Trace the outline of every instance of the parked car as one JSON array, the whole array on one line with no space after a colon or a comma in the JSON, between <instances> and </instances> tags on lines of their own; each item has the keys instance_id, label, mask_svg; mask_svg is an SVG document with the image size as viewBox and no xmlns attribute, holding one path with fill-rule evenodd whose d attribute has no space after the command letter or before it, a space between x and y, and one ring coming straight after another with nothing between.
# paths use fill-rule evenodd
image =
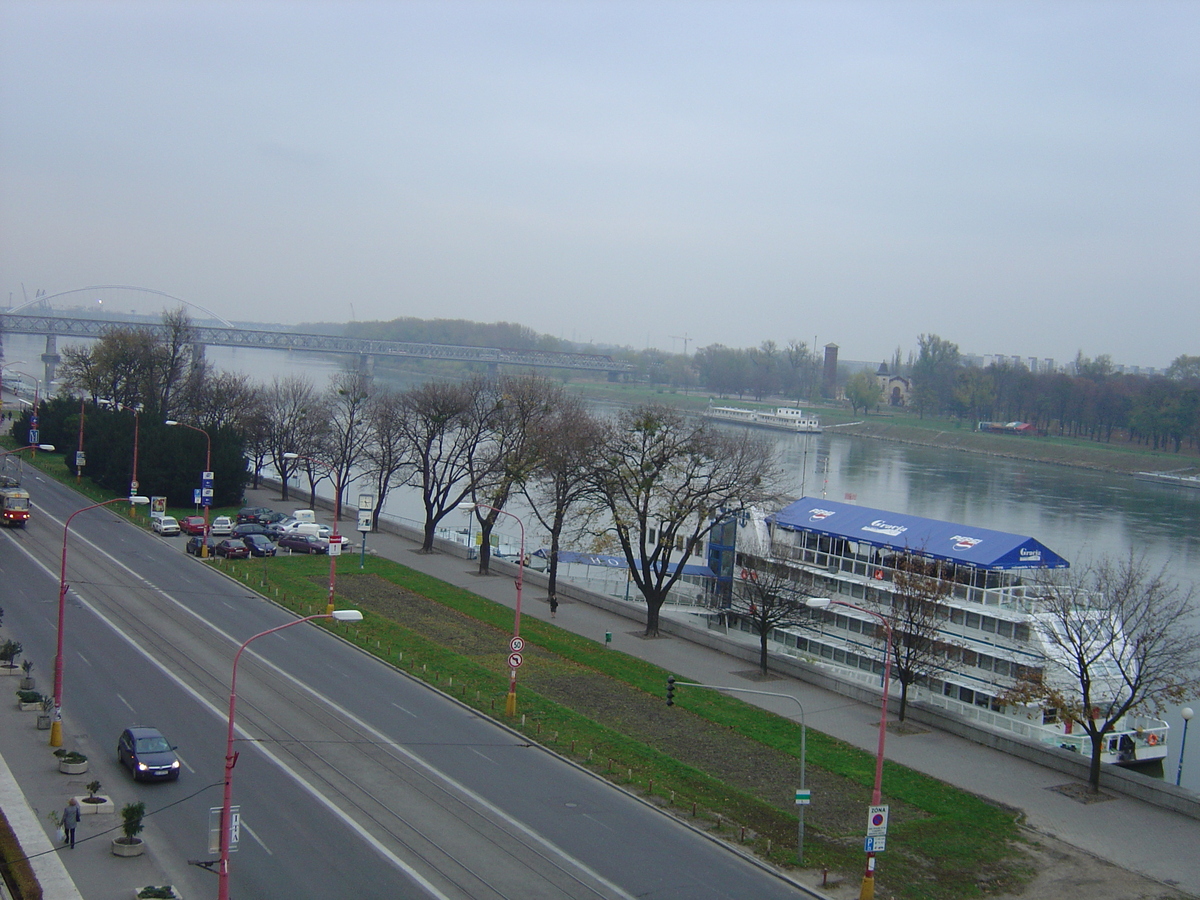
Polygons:
<instances>
[{"instance_id":1,"label":"parked car","mask_svg":"<svg viewBox=\"0 0 1200 900\"><path fill-rule=\"evenodd\" d=\"M246 507L239 510L236 515L236 523L240 524L250 523L265 524L262 518L275 512L271 509L263 507Z\"/></svg>"},{"instance_id":2,"label":"parked car","mask_svg":"<svg viewBox=\"0 0 1200 900\"><path fill-rule=\"evenodd\" d=\"M321 526L315 523L301 521L299 520L291 519L275 526L271 526L271 530L278 536L301 533L308 534L318 537L324 537L321 533Z\"/></svg>"},{"instance_id":3,"label":"parked car","mask_svg":"<svg viewBox=\"0 0 1200 900\"><path fill-rule=\"evenodd\" d=\"M277 547L295 552L312 554L317 553L328 553L328 542L314 535L303 533L286 533L280 537L277 543Z\"/></svg>"},{"instance_id":4,"label":"parked car","mask_svg":"<svg viewBox=\"0 0 1200 900\"><path fill-rule=\"evenodd\" d=\"M242 537L250 535L261 535L265 536L269 534L267 526L256 523L242 523L234 526L231 533L230 537Z\"/></svg>"},{"instance_id":5,"label":"parked car","mask_svg":"<svg viewBox=\"0 0 1200 900\"><path fill-rule=\"evenodd\" d=\"M220 536L226 536L231 535L234 523L231 518L227 516L218 516L212 522L210 529L210 534Z\"/></svg>"},{"instance_id":6,"label":"parked car","mask_svg":"<svg viewBox=\"0 0 1200 900\"><path fill-rule=\"evenodd\" d=\"M194 535L189 538L185 546L185 551L189 554L199 557L201 554L201 549L205 541L204 535ZM208 546L208 554L210 557L214 555L217 541L210 536L207 540Z\"/></svg>"},{"instance_id":7,"label":"parked car","mask_svg":"<svg viewBox=\"0 0 1200 900\"><path fill-rule=\"evenodd\" d=\"M282 512L272 511L267 514L260 515L257 522L265 526L269 526L275 523L282 521L289 517Z\"/></svg>"},{"instance_id":8,"label":"parked car","mask_svg":"<svg viewBox=\"0 0 1200 900\"><path fill-rule=\"evenodd\" d=\"M267 525L269 535L277 538L289 530L290 526L299 521L289 516L285 516Z\"/></svg>"},{"instance_id":9,"label":"parked car","mask_svg":"<svg viewBox=\"0 0 1200 900\"><path fill-rule=\"evenodd\" d=\"M188 516L179 521L179 526L182 532L189 535L203 535L205 528L205 520L203 516Z\"/></svg>"},{"instance_id":10,"label":"parked car","mask_svg":"<svg viewBox=\"0 0 1200 900\"><path fill-rule=\"evenodd\" d=\"M169 516L157 516L152 521L152 529L157 533L163 536L174 536L180 534L180 527L177 520L173 517Z\"/></svg>"},{"instance_id":11,"label":"parked car","mask_svg":"<svg viewBox=\"0 0 1200 900\"><path fill-rule=\"evenodd\" d=\"M180 772L180 762L176 753L177 748L171 745L157 728L146 726L132 726L123 730L118 740L117 751L118 761L129 768L135 780L152 779L176 780Z\"/></svg>"},{"instance_id":12,"label":"parked car","mask_svg":"<svg viewBox=\"0 0 1200 900\"><path fill-rule=\"evenodd\" d=\"M277 551L274 543L266 535L260 534L250 534L239 537L252 556L259 557L275 556Z\"/></svg>"},{"instance_id":13,"label":"parked car","mask_svg":"<svg viewBox=\"0 0 1200 900\"><path fill-rule=\"evenodd\" d=\"M241 538L227 538L217 543L215 549L216 555L231 559L241 559L248 558L251 553Z\"/></svg>"}]
</instances>

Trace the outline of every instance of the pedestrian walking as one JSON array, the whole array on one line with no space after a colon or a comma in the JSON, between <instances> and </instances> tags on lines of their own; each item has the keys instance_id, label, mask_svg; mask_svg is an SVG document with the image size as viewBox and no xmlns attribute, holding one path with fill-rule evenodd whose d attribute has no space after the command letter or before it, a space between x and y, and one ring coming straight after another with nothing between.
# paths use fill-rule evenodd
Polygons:
<instances>
[{"instance_id":1,"label":"pedestrian walking","mask_svg":"<svg viewBox=\"0 0 1200 900\"><path fill-rule=\"evenodd\" d=\"M549 601L551 616L553 618L555 617L558 606L557 594L553 592L549 596Z\"/></svg>"},{"instance_id":2,"label":"pedestrian walking","mask_svg":"<svg viewBox=\"0 0 1200 900\"><path fill-rule=\"evenodd\" d=\"M70 848L73 849L75 845L76 829L80 820L80 810L78 802L75 798L71 798L68 803L63 812L62 819L62 824L65 833L64 838L64 843L68 843Z\"/></svg>"}]
</instances>

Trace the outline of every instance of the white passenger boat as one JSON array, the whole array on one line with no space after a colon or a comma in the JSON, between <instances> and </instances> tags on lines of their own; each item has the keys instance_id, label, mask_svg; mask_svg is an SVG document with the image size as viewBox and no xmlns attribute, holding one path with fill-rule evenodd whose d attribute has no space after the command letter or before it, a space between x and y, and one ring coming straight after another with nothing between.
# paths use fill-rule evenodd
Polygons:
<instances>
[{"instance_id":1,"label":"white passenger boat","mask_svg":"<svg viewBox=\"0 0 1200 900\"><path fill-rule=\"evenodd\" d=\"M1067 568L1070 563L1033 538L806 496L766 518L766 533L738 535L737 571L753 571L756 566L787 567L819 594L883 614L890 612L897 566L915 557L934 563L950 591L937 601L949 609L936 625L945 660L909 689L908 701L929 704L988 727L1091 756L1091 740L1082 727L1038 705L1006 702L1005 697L1020 679L1036 676L1056 684L1067 696L1079 693L1078 679L1056 661L1056 649L1046 635L1053 621L1045 606L1046 589L1023 580L1033 570ZM876 616L834 603L816 613L812 624L774 630L777 650L835 670L840 677L878 685L884 669ZM1168 722L1149 716L1129 714L1106 737L1102 762L1131 766L1160 765L1167 753ZM1103 665L1097 667L1092 697L1099 705L1121 693L1118 681L1105 690ZM1080 615L1103 615L1102 607L1083 604Z\"/></svg>"},{"instance_id":2,"label":"white passenger boat","mask_svg":"<svg viewBox=\"0 0 1200 900\"><path fill-rule=\"evenodd\" d=\"M706 418L750 426L767 428L797 433L821 433L819 418L810 414L806 416L800 408L778 407L774 412L734 407L710 407L703 413Z\"/></svg>"}]
</instances>

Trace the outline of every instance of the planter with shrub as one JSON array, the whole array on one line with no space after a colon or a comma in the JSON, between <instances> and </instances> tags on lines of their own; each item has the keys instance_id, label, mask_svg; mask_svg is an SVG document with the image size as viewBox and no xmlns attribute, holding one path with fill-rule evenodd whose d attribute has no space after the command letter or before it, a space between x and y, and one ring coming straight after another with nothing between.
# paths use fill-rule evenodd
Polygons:
<instances>
[{"instance_id":1,"label":"planter with shrub","mask_svg":"<svg viewBox=\"0 0 1200 900\"><path fill-rule=\"evenodd\" d=\"M135 900L182 900L182 894L172 885L155 886L151 885L134 891Z\"/></svg>"},{"instance_id":2,"label":"planter with shrub","mask_svg":"<svg viewBox=\"0 0 1200 900\"><path fill-rule=\"evenodd\" d=\"M23 711L41 711L44 698L40 693L34 690L19 690L16 692L18 699L18 708Z\"/></svg>"},{"instance_id":3,"label":"planter with shrub","mask_svg":"<svg viewBox=\"0 0 1200 900\"><path fill-rule=\"evenodd\" d=\"M58 765L59 771L65 774L81 774L87 771L88 763L86 755L77 751L69 751L61 748L53 754L59 759Z\"/></svg>"},{"instance_id":4,"label":"planter with shrub","mask_svg":"<svg viewBox=\"0 0 1200 900\"><path fill-rule=\"evenodd\" d=\"M145 849L144 841L138 836L144 827L142 820L145 813L145 802L127 803L121 810L123 835L112 840L111 851L113 855L124 857L138 856L144 853Z\"/></svg>"},{"instance_id":5,"label":"planter with shrub","mask_svg":"<svg viewBox=\"0 0 1200 900\"><path fill-rule=\"evenodd\" d=\"M75 798L78 802L81 814L93 814L110 813L116 810L112 800L99 794L101 783L97 780L93 780L85 786L89 794L85 796Z\"/></svg>"}]
</instances>

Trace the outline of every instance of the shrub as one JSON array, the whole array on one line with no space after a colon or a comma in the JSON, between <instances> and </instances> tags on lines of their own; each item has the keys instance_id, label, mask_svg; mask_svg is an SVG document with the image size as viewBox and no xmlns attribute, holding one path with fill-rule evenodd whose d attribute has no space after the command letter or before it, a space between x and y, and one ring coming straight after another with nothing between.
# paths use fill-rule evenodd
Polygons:
<instances>
[{"instance_id":1,"label":"shrub","mask_svg":"<svg viewBox=\"0 0 1200 900\"><path fill-rule=\"evenodd\" d=\"M70 764L76 764L86 762L87 758L85 754L75 750L66 750L64 747L54 751L54 755L61 761Z\"/></svg>"},{"instance_id":2,"label":"shrub","mask_svg":"<svg viewBox=\"0 0 1200 900\"><path fill-rule=\"evenodd\" d=\"M137 836L144 829L143 820L145 813L145 802L128 803L121 809L123 838L118 839L121 843L132 844L138 840Z\"/></svg>"},{"instance_id":3,"label":"shrub","mask_svg":"<svg viewBox=\"0 0 1200 900\"><path fill-rule=\"evenodd\" d=\"M16 693L19 699L22 704L31 703L36 703L41 704L43 700L43 696L39 692L32 690L18 690Z\"/></svg>"}]
</instances>

